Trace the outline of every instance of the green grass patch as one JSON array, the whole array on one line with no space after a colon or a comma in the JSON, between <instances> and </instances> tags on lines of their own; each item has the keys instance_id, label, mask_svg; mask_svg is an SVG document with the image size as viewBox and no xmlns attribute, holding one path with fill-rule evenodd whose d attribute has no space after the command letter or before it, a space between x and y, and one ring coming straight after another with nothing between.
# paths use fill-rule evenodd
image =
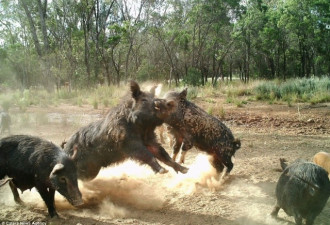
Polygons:
<instances>
[{"instance_id":1,"label":"green grass patch","mask_svg":"<svg viewBox=\"0 0 330 225\"><path fill-rule=\"evenodd\" d=\"M314 104L330 102L330 77L322 77L320 78L314 78L292 79L285 81L278 80L268 81L255 81L251 80L250 83L246 84L238 80L230 82L219 82L214 86L209 83L207 85L198 87L188 86L188 92L187 99L194 102L197 97L210 104L210 108L205 108L208 113L214 115L225 115L224 110L217 106L218 98L225 98L226 103L234 104L238 107L242 107L249 102L254 101L262 101L269 104L285 103L291 106L295 103L307 103ZM58 89L51 93L43 89L32 89L8 91L4 93L0 93L0 102L1 110L10 110L11 107L17 107L21 112L25 112L29 107L34 106L47 107L51 105L56 107L62 103L81 106L89 105L95 109L102 108L110 108L118 104L124 95L129 92L129 85L125 84L120 86L98 86L97 88L83 89L73 89L69 91L66 89ZM174 90L181 92L185 87L181 86L171 88L164 84L160 96L161 98L167 91ZM141 90L150 90L142 85L147 85L141 84Z\"/></svg>"},{"instance_id":2,"label":"green grass patch","mask_svg":"<svg viewBox=\"0 0 330 225\"><path fill-rule=\"evenodd\" d=\"M330 90L330 77L323 77L321 78L314 78L292 79L288 80L284 82L272 81L267 81L262 83L255 88L255 94L257 100L266 101L282 101L287 102L289 106L293 103L304 102L314 104L325 102L329 102Z\"/></svg>"}]
</instances>

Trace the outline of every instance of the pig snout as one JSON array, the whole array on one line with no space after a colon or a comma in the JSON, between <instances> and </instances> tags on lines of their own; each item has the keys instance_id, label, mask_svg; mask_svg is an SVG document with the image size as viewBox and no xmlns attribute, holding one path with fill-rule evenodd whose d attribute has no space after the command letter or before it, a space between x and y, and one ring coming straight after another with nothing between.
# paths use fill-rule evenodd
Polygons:
<instances>
[{"instance_id":1,"label":"pig snout","mask_svg":"<svg viewBox=\"0 0 330 225\"><path fill-rule=\"evenodd\" d=\"M82 195L79 189L78 190L78 186L70 185L68 185L68 194L69 192L67 199L70 203L71 205L75 206L79 206L83 204L84 203L82 199Z\"/></svg>"},{"instance_id":2,"label":"pig snout","mask_svg":"<svg viewBox=\"0 0 330 225\"><path fill-rule=\"evenodd\" d=\"M73 200L71 201L73 202L69 202L74 206L79 206L84 204L83 200L82 199L81 194L79 197Z\"/></svg>"}]
</instances>

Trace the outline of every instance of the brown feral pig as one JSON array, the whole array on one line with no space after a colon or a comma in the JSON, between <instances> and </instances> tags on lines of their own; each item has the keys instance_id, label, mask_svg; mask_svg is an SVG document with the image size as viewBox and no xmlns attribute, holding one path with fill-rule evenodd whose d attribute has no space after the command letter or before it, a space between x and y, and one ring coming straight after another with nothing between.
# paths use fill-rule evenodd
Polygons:
<instances>
[{"instance_id":1,"label":"brown feral pig","mask_svg":"<svg viewBox=\"0 0 330 225\"><path fill-rule=\"evenodd\" d=\"M325 169L330 175L330 153L324 152L319 152L315 154L313 158L313 162L318 165Z\"/></svg>"},{"instance_id":2,"label":"brown feral pig","mask_svg":"<svg viewBox=\"0 0 330 225\"><path fill-rule=\"evenodd\" d=\"M156 173L164 173L168 171L157 162L156 158L170 166L176 171L186 173L188 169L175 162L168 154L162 146L156 140L154 129L163 123L163 119L168 116L168 114L173 107L171 103L163 100L154 98L154 91L148 92L141 91L139 85L135 82L131 80L130 87L130 94L124 98L123 102L109 112L104 119L92 123L80 129L74 134L70 138L66 144L64 149L68 154L72 154L74 145L78 146L77 156L75 160L78 170L78 179L89 180L95 178L101 168L111 164L121 162L129 158L135 159L150 166Z\"/></svg>"},{"instance_id":3,"label":"brown feral pig","mask_svg":"<svg viewBox=\"0 0 330 225\"><path fill-rule=\"evenodd\" d=\"M38 191L45 202L47 206L50 217L58 216L55 208L54 199L55 191L57 191L67 199L74 206L80 205L83 203L81 194L78 188L76 167L73 161L73 159L66 155L61 148L48 141L36 137L24 135L15 135L4 138L0 140L0 179L7 177L7 179L0 182L0 187L8 181L14 197L14 200L18 203L22 202L19 196L17 189L18 188L22 191L35 187Z\"/></svg>"},{"instance_id":4,"label":"brown feral pig","mask_svg":"<svg viewBox=\"0 0 330 225\"><path fill-rule=\"evenodd\" d=\"M302 225L302 219L306 219L306 225L312 225L316 217L320 214L326 203L330 195L330 182L328 178L328 173L321 167L313 163L302 160L297 160L288 166L281 158L281 166L283 170L276 187L276 204L271 214L272 216L277 217L278 213L281 208L289 215L294 217L297 225Z\"/></svg>"},{"instance_id":5,"label":"brown feral pig","mask_svg":"<svg viewBox=\"0 0 330 225\"><path fill-rule=\"evenodd\" d=\"M184 157L187 151L194 146L212 156L211 162L218 172L221 173L226 165L227 169L227 174L233 169L233 164L231 158L240 147L240 140L234 138L232 132L220 121L207 113L202 109L186 99L187 93L187 88L181 92L172 91L167 93L164 98L168 102L174 102L174 109L171 113L170 116L165 119L165 123L171 126L169 130L175 138L175 142L173 146L173 159L175 160L182 144L182 149L180 162L184 163Z\"/></svg>"}]
</instances>

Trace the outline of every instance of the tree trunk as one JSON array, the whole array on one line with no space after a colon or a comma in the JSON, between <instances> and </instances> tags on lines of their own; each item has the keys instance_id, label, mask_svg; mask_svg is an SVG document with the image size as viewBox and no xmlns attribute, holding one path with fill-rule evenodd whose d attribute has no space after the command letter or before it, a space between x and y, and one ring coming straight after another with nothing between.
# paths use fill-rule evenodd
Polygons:
<instances>
[{"instance_id":1,"label":"tree trunk","mask_svg":"<svg viewBox=\"0 0 330 225\"><path fill-rule=\"evenodd\" d=\"M128 74L129 60L133 45L133 40L130 40L130 43L129 48L126 55L125 70L125 76L126 80L128 78Z\"/></svg>"},{"instance_id":2,"label":"tree trunk","mask_svg":"<svg viewBox=\"0 0 330 225\"><path fill-rule=\"evenodd\" d=\"M20 0L21 3L23 7L25 12L28 19L29 24L31 33L32 35L33 40L37 53L39 56L40 58L42 55L42 53L40 45L38 38L36 29L35 24L32 17L31 13L26 4L26 1L24 0Z\"/></svg>"},{"instance_id":3,"label":"tree trunk","mask_svg":"<svg viewBox=\"0 0 330 225\"><path fill-rule=\"evenodd\" d=\"M121 54L119 50L118 57L118 63L115 62L114 50L115 46L111 48L111 57L112 63L116 72L116 79L115 81L117 86L121 85L120 84L121 77L120 76L120 68L121 62L120 64L121 58Z\"/></svg>"},{"instance_id":4,"label":"tree trunk","mask_svg":"<svg viewBox=\"0 0 330 225\"><path fill-rule=\"evenodd\" d=\"M233 67L232 56L230 60L230 64L229 71L230 81L232 81L232 72L233 74L232 67Z\"/></svg>"},{"instance_id":5,"label":"tree trunk","mask_svg":"<svg viewBox=\"0 0 330 225\"><path fill-rule=\"evenodd\" d=\"M47 0L45 0L43 4L42 4L41 0L39 0L37 1L38 5L38 10L40 19L40 23L43 36L44 48L44 52L47 53L48 53L50 48L48 38L46 22L45 22L47 6Z\"/></svg>"},{"instance_id":6,"label":"tree trunk","mask_svg":"<svg viewBox=\"0 0 330 225\"><path fill-rule=\"evenodd\" d=\"M250 37L250 32L248 32L247 48L247 58L246 62L247 60L246 66L245 83L248 83L249 82L250 72L250 68L249 70L250 64L250 56L251 48L250 44L251 46Z\"/></svg>"},{"instance_id":7,"label":"tree trunk","mask_svg":"<svg viewBox=\"0 0 330 225\"><path fill-rule=\"evenodd\" d=\"M286 50L285 47L285 43L283 43L283 80L286 80L286 52L285 54Z\"/></svg>"}]
</instances>

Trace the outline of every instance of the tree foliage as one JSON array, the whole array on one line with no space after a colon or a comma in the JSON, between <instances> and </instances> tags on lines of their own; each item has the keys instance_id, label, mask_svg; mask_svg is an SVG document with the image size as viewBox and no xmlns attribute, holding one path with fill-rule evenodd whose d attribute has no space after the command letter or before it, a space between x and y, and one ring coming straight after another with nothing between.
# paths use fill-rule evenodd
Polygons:
<instances>
[{"instance_id":1,"label":"tree foliage","mask_svg":"<svg viewBox=\"0 0 330 225\"><path fill-rule=\"evenodd\" d=\"M167 81L178 83L182 80L189 85L203 85L207 82L215 83L235 77L247 82L252 78L283 79L294 77L330 76L330 2L325 0L282 0L278 1L266 0L165 0L161 1L153 0L59 0L55 1L41 0L21 0L17 1L1 0L0 9L0 84L24 89L34 86L42 86L49 90L68 84L72 87L91 87L98 84L117 84L128 79Z\"/></svg>"}]
</instances>

